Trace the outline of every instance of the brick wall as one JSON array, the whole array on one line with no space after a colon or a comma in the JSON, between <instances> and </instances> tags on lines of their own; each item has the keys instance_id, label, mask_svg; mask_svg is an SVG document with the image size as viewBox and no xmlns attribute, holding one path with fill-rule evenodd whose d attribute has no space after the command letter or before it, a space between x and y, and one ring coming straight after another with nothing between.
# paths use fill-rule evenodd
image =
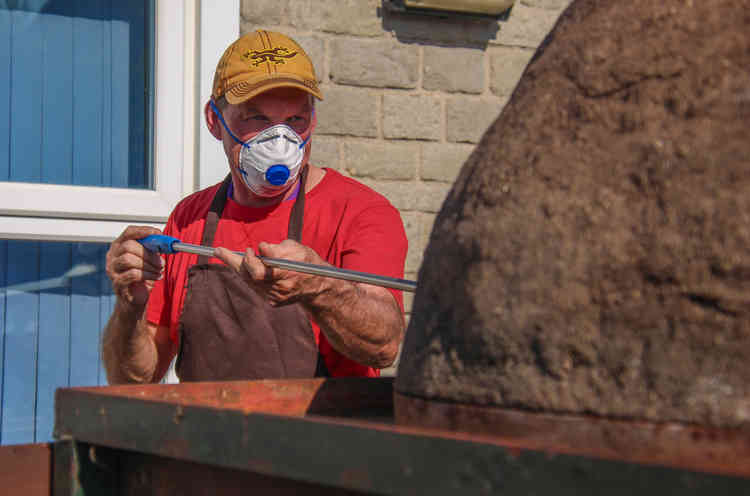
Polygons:
<instances>
[{"instance_id":1,"label":"brick wall","mask_svg":"<svg viewBox=\"0 0 750 496\"><path fill-rule=\"evenodd\" d=\"M508 18L503 20L477 20L396 14L385 9L381 0L241 0L241 33L267 29L283 32L298 41L313 59L325 99L318 103L318 129L312 141L312 164L333 168L361 181L383 194L400 210L410 244L406 265L407 279L416 277L435 217L460 168L486 129L498 116L535 49L550 30L569 0L517 0ZM411 306L411 294L405 294L407 313Z\"/></svg>"}]
</instances>

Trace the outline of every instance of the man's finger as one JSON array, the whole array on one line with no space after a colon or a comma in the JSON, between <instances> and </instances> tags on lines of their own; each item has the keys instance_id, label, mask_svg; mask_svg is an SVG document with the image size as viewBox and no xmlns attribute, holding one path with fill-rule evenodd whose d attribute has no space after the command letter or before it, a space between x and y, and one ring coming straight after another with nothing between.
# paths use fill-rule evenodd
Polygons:
<instances>
[{"instance_id":1,"label":"man's finger","mask_svg":"<svg viewBox=\"0 0 750 496\"><path fill-rule=\"evenodd\" d=\"M272 282L275 278L275 274L272 268L267 266L261 262L262 261L249 250L243 260L243 264L245 269L250 276L252 280L259 282Z\"/></svg>"},{"instance_id":2,"label":"man's finger","mask_svg":"<svg viewBox=\"0 0 750 496\"><path fill-rule=\"evenodd\" d=\"M273 244L265 242L261 242L258 247L259 254L270 258L295 259L301 259L305 254L305 249L302 245L292 240L285 240L278 244Z\"/></svg>"},{"instance_id":3,"label":"man's finger","mask_svg":"<svg viewBox=\"0 0 750 496\"><path fill-rule=\"evenodd\" d=\"M215 257L219 259L234 270L239 272L242 265L243 257L227 249L221 247L217 247L214 252Z\"/></svg>"},{"instance_id":4,"label":"man's finger","mask_svg":"<svg viewBox=\"0 0 750 496\"><path fill-rule=\"evenodd\" d=\"M133 268L151 272L160 273L162 269L162 258L157 256L157 259L155 263L152 259L144 259L132 253L127 253L127 252L113 260L112 267L115 273L120 273Z\"/></svg>"}]
</instances>

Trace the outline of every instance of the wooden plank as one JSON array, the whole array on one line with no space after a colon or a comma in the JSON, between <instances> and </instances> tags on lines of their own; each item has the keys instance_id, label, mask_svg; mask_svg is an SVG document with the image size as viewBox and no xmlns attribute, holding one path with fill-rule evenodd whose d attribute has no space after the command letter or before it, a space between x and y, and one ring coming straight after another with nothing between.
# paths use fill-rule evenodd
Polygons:
<instances>
[{"instance_id":1,"label":"wooden plank","mask_svg":"<svg viewBox=\"0 0 750 496\"><path fill-rule=\"evenodd\" d=\"M70 384L75 386L92 385L98 385L99 369L99 334L101 329L100 312L100 297L99 275L95 272L73 278L71 282L71 309ZM91 265L97 265L99 253L98 245L93 244L77 243L73 245L72 267Z\"/></svg>"},{"instance_id":2,"label":"wooden plank","mask_svg":"<svg viewBox=\"0 0 750 496\"><path fill-rule=\"evenodd\" d=\"M115 296L112 292L111 283L106 274L106 255L109 245L104 244L99 246L99 272L97 273L100 290L99 295L100 322L99 331L99 337L98 342L102 343L103 330L111 315L114 308ZM98 368L97 385L107 385L106 373L103 362L99 354L98 361Z\"/></svg>"},{"instance_id":3,"label":"wooden plank","mask_svg":"<svg viewBox=\"0 0 750 496\"><path fill-rule=\"evenodd\" d=\"M0 240L0 289L0 318L0 403L4 397L5 340L7 328L6 319L6 295L7 273L7 253L8 241L4 241ZM0 405L0 446L2 443L3 407Z\"/></svg>"},{"instance_id":4,"label":"wooden plank","mask_svg":"<svg viewBox=\"0 0 750 496\"><path fill-rule=\"evenodd\" d=\"M149 114L149 94L142 88L148 88L147 72L151 70L150 59L154 55L148 52L153 48L153 44L149 46L149 39L154 37L156 33L146 33L150 26L148 18L150 12L148 8L149 2L145 1L130 5L126 12L120 12L124 19L130 27L129 41L130 45L129 68L129 92L132 98L128 99L129 107L130 121L128 145L129 149L128 186L135 188L145 188L152 184L149 167L150 160L147 155L149 151L148 137L149 121L155 117Z\"/></svg>"},{"instance_id":5,"label":"wooden plank","mask_svg":"<svg viewBox=\"0 0 750 496\"><path fill-rule=\"evenodd\" d=\"M43 27L44 36L43 54L44 68L43 91L44 113L41 138L42 150L42 165L41 178L42 182L56 184L70 184L72 180L73 128L73 20L71 16L43 14L39 16Z\"/></svg>"},{"instance_id":6,"label":"wooden plank","mask_svg":"<svg viewBox=\"0 0 750 496\"><path fill-rule=\"evenodd\" d=\"M131 25L120 18L123 10L127 10L131 4L123 2L117 2L112 7L113 21L111 26L113 43L110 48L110 58L119 62L111 64L110 72L111 76L112 108L111 128L112 142L111 182L113 187L128 187L129 161L130 144L129 139L131 122L135 121L130 109L130 98L137 98L136 94L131 94L132 89L130 79L132 70L126 62L131 59Z\"/></svg>"},{"instance_id":7,"label":"wooden plank","mask_svg":"<svg viewBox=\"0 0 750 496\"><path fill-rule=\"evenodd\" d=\"M3 414L0 438L3 444L15 444L30 443L34 441L37 357L39 296L32 286L39 280L39 242L10 241L8 247L6 309L6 324L4 378L4 384L2 402Z\"/></svg>"},{"instance_id":8,"label":"wooden plank","mask_svg":"<svg viewBox=\"0 0 750 496\"><path fill-rule=\"evenodd\" d=\"M134 60L143 59L143 50L137 50L137 42L133 38L137 35L138 25L129 22L129 12L138 7L132 3L116 2L112 7L112 35L111 58L119 62L111 65L111 84L113 97L112 120L112 185L116 187L129 187L129 170L131 162L142 160L135 152L131 143L131 135L137 132L138 121L143 119L144 106L134 108L134 103L142 100L144 84L142 80L140 86L133 84L134 72L139 68L131 66Z\"/></svg>"},{"instance_id":9,"label":"wooden plank","mask_svg":"<svg viewBox=\"0 0 750 496\"><path fill-rule=\"evenodd\" d=\"M124 115L117 116L113 114L112 45L113 45L112 32L112 0L100 1L99 12L102 35L101 40L102 49L101 54L101 90L102 94L101 109L101 128L100 132L102 160L99 165L100 171L100 186L113 186L112 167L112 158L113 140L112 129L114 120L124 119ZM127 4L131 2L122 2Z\"/></svg>"},{"instance_id":10,"label":"wooden plank","mask_svg":"<svg viewBox=\"0 0 750 496\"><path fill-rule=\"evenodd\" d=\"M43 38L39 17L36 13L13 9L11 13L12 24L11 73L11 95L9 108L11 117L10 142L10 181L39 182L41 175L42 86L43 74L40 62L43 58L42 42Z\"/></svg>"},{"instance_id":11,"label":"wooden plank","mask_svg":"<svg viewBox=\"0 0 750 496\"><path fill-rule=\"evenodd\" d=\"M74 23L74 55L73 59L74 81L73 97L74 113L73 184L77 185L98 186L102 185L102 174L101 165L102 161L103 93L104 77L102 64L104 31L101 16L101 2L94 0L78 0L76 3Z\"/></svg>"},{"instance_id":12,"label":"wooden plank","mask_svg":"<svg viewBox=\"0 0 750 496\"><path fill-rule=\"evenodd\" d=\"M46 443L41 444L33 444L6 446L0 446L0 486L5 496L50 496L52 487L52 446Z\"/></svg>"},{"instance_id":13,"label":"wooden plank","mask_svg":"<svg viewBox=\"0 0 750 496\"><path fill-rule=\"evenodd\" d=\"M0 105L6 109L11 109L11 50L12 44L11 39L11 11L5 8L0 8ZM9 160L10 148L10 142L11 116L3 114L0 114L0 181L8 181L10 177L10 164Z\"/></svg>"},{"instance_id":14,"label":"wooden plank","mask_svg":"<svg viewBox=\"0 0 750 496\"><path fill-rule=\"evenodd\" d=\"M69 387L70 355L70 280L60 280L61 276L70 269L71 255L71 244L58 242L41 243L40 266L40 280L59 281L59 285L44 289L40 292L39 319L38 374L36 389L36 417L35 442L49 442L53 440L52 434L54 421L54 394L57 387Z\"/></svg>"}]
</instances>

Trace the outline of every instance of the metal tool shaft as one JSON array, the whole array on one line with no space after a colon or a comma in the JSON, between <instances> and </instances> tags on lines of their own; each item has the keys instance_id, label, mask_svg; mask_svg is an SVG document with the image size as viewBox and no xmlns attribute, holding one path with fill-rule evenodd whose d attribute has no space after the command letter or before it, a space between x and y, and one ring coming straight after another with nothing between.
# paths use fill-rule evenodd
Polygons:
<instances>
[{"instance_id":1,"label":"metal tool shaft","mask_svg":"<svg viewBox=\"0 0 750 496\"><path fill-rule=\"evenodd\" d=\"M365 283L404 291L415 292L418 284L414 281L388 277L329 266L325 266L296 261L258 256L264 265L281 269L327 277ZM178 242L174 242L171 247L176 251L196 254L211 257L215 256L213 247L209 247ZM234 251L237 255L244 256L244 252Z\"/></svg>"}]
</instances>

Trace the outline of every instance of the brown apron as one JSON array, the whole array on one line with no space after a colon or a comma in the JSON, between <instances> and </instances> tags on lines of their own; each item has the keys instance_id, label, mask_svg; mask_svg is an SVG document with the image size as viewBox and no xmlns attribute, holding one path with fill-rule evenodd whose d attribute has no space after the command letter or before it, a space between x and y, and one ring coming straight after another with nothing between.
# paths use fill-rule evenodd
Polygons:
<instances>
[{"instance_id":1,"label":"brown apron","mask_svg":"<svg viewBox=\"0 0 750 496\"><path fill-rule=\"evenodd\" d=\"M210 381L282 378L303 378L328 375L318 350L308 316L298 303L274 308L245 283L236 272L223 264L209 264L208 257L200 256L197 264L189 268L187 294L178 326L180 341L180 350L177 357L176 370L181 381ZM227 176L217 192L209 209L202 237L202 246L213 246L214 236L225 205L231 177ZM300 190L292 210L288 227L288 238L300 242L304 213L304 188L307 167L301 173Z\"/></svg>"}]
</instances>

